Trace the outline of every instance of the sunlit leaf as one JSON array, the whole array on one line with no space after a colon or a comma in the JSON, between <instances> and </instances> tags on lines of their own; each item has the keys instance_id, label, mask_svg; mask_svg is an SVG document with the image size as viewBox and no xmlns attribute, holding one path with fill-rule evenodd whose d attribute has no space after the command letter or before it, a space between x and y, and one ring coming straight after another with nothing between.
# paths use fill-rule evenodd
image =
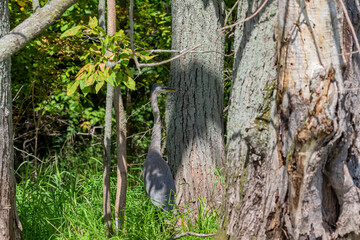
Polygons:
<instances>
[{"instance_id":1,"label":"sunlit leaf","mask_svg":"<svg viewBox=\"0 0 360 240\"><path fill-rule=\"evenodd\" d=\"M99 66L100 71L103 72L105 71L106 64L104 63L100 63Z\"/></svg>"},{"instance_id":2,"label":"sunlit leaf","mask_svg":"<svg viewBox=\"0 0 360 240\"><path fill-rule=\"evenodd\" d=\"M91 26L89 27L95 29L96 26L98 26L98 21L96 17L90 17L89 24L87 25Z\"/></svg>"},{"instance_id":3,"label":"sunlit leaf","mask_svg":"<svg viewBox=\"0 0 360 240\"><path fill-rule=\"evenodd\" d=\"M73 36L77 35L81 30L84 27L82 26L76 26L64 32L60 37L62 38L66 37Z\"/></svg>"},{"instance_id":4,"label":"sunlit leaf","mask_svg":"<svg viewBox=\"0 0 360 240\"><path fill-rule=\"evenodd\" d=\"M128 77L126 82L125 80L124 83L129 89L134 90L135 90L136 83L135 82L133 79L134 78Z\"/></svg>"},{"instance_id":5,"label":"sunlit leaf","mask_svg":"<svg viewBox=\"0 0 360 240\"><path fill-rule=\"evenodd\" d=\"M101 88L104 84L105 81L101 81L97 82L97 83L95 87L95 90L97 94Z\"/></svg>"},{"instance_id":6,"label":"sunlit leaf","mask_svg":"<svg viewBox=\"0 0 360 240\"><path fill-rule=\"evenodd\" d=\"M79 81L77 80L73 82L68 84L67 87L67 95L72 95L76 90L79 85Z\"/></svg>"},{"instance_id":7,"label":"sunlit leaf","mask_svg":"<svg viewBox=\"0 0 360 240\"><path fill-rule=\"evenodd\" d=\"M97 75L96 71L95 73L89 76L85 80L86 83L85 86L86 87L90 86L94 84L97 76Z\"/></svg>"},{"instance_id":8,"label":"sunlit leaf","mask_svg":"<svg viewBox=\"0 0 360 240\"><path fill-rule=\"evenodd\" d=\"M26 5L26 3L22 1L17 1L17 2L21 7L25 7Z\"/></svg>"},{"instance_id":9,"label":"sunlit leaf","mask_svg":"<svg viewBox=\"0 0 360 240\"><path fill-rule=\"evenodd\" d=\"M84 74L81 74L85 71L89 71L91 64L92 63L89 63L87 64L79 70L79 71L76 76L78 77L76 79L82 78L80 77Z\"/></svg>"}]
</instances>

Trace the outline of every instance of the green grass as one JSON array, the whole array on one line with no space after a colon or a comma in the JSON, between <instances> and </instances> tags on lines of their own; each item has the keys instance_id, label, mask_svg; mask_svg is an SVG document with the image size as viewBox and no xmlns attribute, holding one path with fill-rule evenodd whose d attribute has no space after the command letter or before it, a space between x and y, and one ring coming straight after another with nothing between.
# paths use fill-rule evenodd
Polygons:
<instances>
[{"instance_id":1,"label":"green grass","mask_svg":"<svg viewBox=\"0 0 360 240\"><path fill-rule=\"evenodd\" d=\"M55 162L47 164L47 167L41 167L35 172L31 164L25 162L19 169L22 180L17 185L17 206L21 222L23 226L23 239L106 239L102 215L102 172L100 167L84 170L84 166L80 168L67 169L58 163L65 163L64 159L56 159ZM176 218L164 222L162 215L151 203L145 192L139 167L129 170L126 215L124 230L115 235L112 239L166 239L180 232L191 231L199 233L213 233L217 230L219 218L215 211L208 211L203 203L197 211L198 218L194 221L188 211L182 210L180 216L179 209L175 211ZM112 203L115 203L116 177L111 177L111 183ZM175 225L180 217L187 222L187 227ZM198 239L194 237L184 237L183 239ZM100 164L93 160L93 164ZM201 240L210 238L197 238Z\"/></svg>"}]
</instances>

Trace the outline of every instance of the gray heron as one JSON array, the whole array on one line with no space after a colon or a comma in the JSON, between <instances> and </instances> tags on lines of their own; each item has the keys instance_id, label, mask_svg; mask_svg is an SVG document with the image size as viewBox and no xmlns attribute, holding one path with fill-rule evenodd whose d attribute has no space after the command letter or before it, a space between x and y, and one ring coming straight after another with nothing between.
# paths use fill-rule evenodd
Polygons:
<instances>
[{"instance_id":1,"label":"gray heron","mask_svg":"<svg viewBox=\"0 0 360 240\"><path fill-rule=\"evenodd\" d=\"M149 149L143 168L143 175L146 191L150 198L152 203L158 208L166 212L173 209L175 202L176 187L169 167L162 157L161 152L161 118L157 100L158 94L176 91L172 88L164 87L164 84L156 83L152 86L151 93L151 102L154 118L154 125L152 131L151 143Z\"/></svg>"}]
</instances>

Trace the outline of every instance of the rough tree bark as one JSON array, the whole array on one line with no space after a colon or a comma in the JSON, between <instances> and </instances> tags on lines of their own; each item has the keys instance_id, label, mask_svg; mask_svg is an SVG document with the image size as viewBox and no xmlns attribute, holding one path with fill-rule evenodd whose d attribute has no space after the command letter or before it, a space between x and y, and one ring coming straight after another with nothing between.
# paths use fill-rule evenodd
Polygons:
<instances>
[{"instance_id":1,"label":"rough tree bark","mask_svg":"<svg viewBox=\"0 0 360 240\"><path fill-rule=\"evenodd\" d=\"M199 44L203 44L198 50L211 50L219 52L189 54L171 62L171 69L170 86L178 91L168 96L166 116L168 161L176 182L178 205L192 204L196 203L199 197L216 206L221 200L222 186L215 173L215 168L221 168L224 160L223 122L222 118L223 102L223 56L219 53L223 52L224 39L222 36L214 42L223 24L224 4L221 0L208 1L182 0L173 0L172 5L173 30L172 37L172 49L179 50L189 49Z\"/></svg>"},{"instance_id":2,"label":"rough tree bark","mask_svg":"<svg viewBox=\"0 0 360 240\"><path fill-rule=\"evenodd\" d=\"M8 34L0 38L0 60L6 58L10 56L19 50L40 33L46 29L54 22L61 17L64 12L71 6L80 0L52 0L47 4L33 14L23 22L17 26Z\"/></svg>"},{"instance_id":3,"label":"rough tree bark","mask_svg":"<svg viewBox=\"0 0 360 240\"><path fill-rule=\"evenodd\" d=\"M12 112L11 81L10 75L11 61L10 56L0 61L0 239L21 239L21 233L22 227L18 217L16 205L16 194L14 170L13 139ZM0 1L0 38L9 32L10 26L9 17L8 0Z\"/></svg>"},{"instance_id":4,"label":"rough tree bark","mask_svg":"<svg viewBox=\"0 0 360 240\"><path fill-rule=\"evenodd\" d=\"M127 172L126 149L126 117L124 108L124 104L121 95L121 90L119 85L115 89L115 95L114 102L116 118L117 148L117 165L116 169L117 177L116 189L115 210L115 222L117 230L121 229L124 225L125 217L126 197L127 183Z\"/></svg>"},{"instance_id":5,"label":"rough tree bark","mask_svg":"<svg viewBox=\"0 0 360 240\"><path fill-rule=\"evenodd\" d=\"M111 164L111 140L112 118L112 114L114 95L114 87L107 83L106 97L105 118L104 139L104 143L105 151L103 163L103 216L106 227L106 233L108 237L112 237L113 233L111 218L111 209L110 186ZM115 19L115 8L115 4L114 0L107 0L108 11L107 12L107 35L114 35L116 30L113 29L116 28L114 23ZM99 25L105 29L105 1L99 1L99 7L98 5L99 15Z\"/></svg>"},{"instance_id":6,"label":"rough tree bark","mask_svg":"<svg viewBox=\"0 0 360 240\"><path fill-rule=\"evenodd\" d=\"M359 137L360 123L358 91L360 83L359 54L349 55L345 53L353 51L353 39L343 16L343 12L338 1L318 0L320 1L270 0L264 10L255 18L237 27L236 34L234 75L228 121L227 186L224 201L224 215L218 235L220 239L360 239L360 186ZM240 2L238 13L239 19L244 19L257 9L262 3L251 0ZM359 24L359 5L354 1L347 1L354 24Z\"/></svg>"},{"instance_id":7,"label":"rough tree bark","mask_svg":"<svg viewBox=\"0 0 360 240\"><path fill-rule=\"evenodd\" d=\"M107 84L106 102L105 115L104 140L104 148L105 146L104 152L105 151L103 163L103 216L106 227L106 232L108 237L111 237L113 233L111 219L111 210L110 187L111 163L111 139L112 117L112 110L114 95L114 88L109 84Z\"/></svg>"},{"instance_id":8,"label":"rough tree bark","mask_svg":"<svg viewBox=\"0 0 360 240\"><path fill-rule=\"evenodd\" d=\"M125 111L121 93L121 89L120 85L115 88L114 106L116 117L117 146L117 184L115 204L115 221L117 232L124 226L125 218L126 201L127 185L127 154L126 147L127 143L126 139L127 133L127 123ZM133 5L133 2L129 3Z\"/></svg>"},{"instance_id":9,"label":"rough tree bark","mask_svg":"<svg viewBox=\"0 0 360 240\"><path fill-rule=\"evenodd\" d=\"M115 222L117 230L121 229L124 225L125 217L126 197L127 187L127 166L126 138L127 134L126 125L126 116L123 102L121 94L121 89L119 85L115 89L114 105L116 117L117 143L117 185L115 205Z\"/></svg>"}]
</instances>

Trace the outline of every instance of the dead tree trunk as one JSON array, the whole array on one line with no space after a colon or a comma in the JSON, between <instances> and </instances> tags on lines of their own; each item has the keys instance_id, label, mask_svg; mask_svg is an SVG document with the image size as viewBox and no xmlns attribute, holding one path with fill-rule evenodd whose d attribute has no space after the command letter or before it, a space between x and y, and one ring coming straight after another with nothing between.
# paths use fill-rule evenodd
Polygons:
<instances>
[{"instance_id":1,"label":"dead tree trunk","mask_svg":"<svg viewBox=\"0 0 360 240\"><path fill-rule=\"evenodd\" d=\"M199 196L207 200L209 204L218 205L221 200L221 183L217 178L214 168L220 168L223 164L224 159L223 122L222 118L223 102L223 58L224 38L220 37L217 42L213 42L218 35L223 22L224 6L223 1L219 0L214 1L174 0L172 4L173 29L172 42L172 50L184 50L202 44L199 50L210 51L206 53L188 54L171 63L171 69L170 86L178 91L168 96L166 117L167 129L167 148L169 164L175 178L177 193L177 204L182 205L197 202Z\"/></svg>"},{"instance_id":2,"label":"dead tree trunk","mask_svg":"<svg viewBox=\"0 0 360 240\"><path fill-rule=\"evenodd\" d=\"M0 239L21 239L21 233L22 227L17 213L16 202L16 191L14 171L13 135L12 116L11 78L10 77L11 59L8 57L0 61ZM8 0L0 1L0 38L8 33L10 26L9 17Z\"/></svg>"},{"instance_id":3,"label":"dead tree trunk","mask_svg":"<svg viewBox=\"0 0 360 240\"><path fill-rule=\"evenodd\" d=\"M236 32L236 56L228 124L227 186L224 208L225 212L218 238L238 239L360 239L360 188L359 134L360 126L359 97L360 61L359 54L346 54L353 51L354 41L344 17L344 13L338 1L319 0L315 2L303 0L275 1L270 0L264 10L255 18L239 26ZM241 2L238 13L239 19L244 19L257 9L261 3L255 1ZM353 0L347 3L354 23L359 24L359 6Z\"/></svg>"}]
</instances>

